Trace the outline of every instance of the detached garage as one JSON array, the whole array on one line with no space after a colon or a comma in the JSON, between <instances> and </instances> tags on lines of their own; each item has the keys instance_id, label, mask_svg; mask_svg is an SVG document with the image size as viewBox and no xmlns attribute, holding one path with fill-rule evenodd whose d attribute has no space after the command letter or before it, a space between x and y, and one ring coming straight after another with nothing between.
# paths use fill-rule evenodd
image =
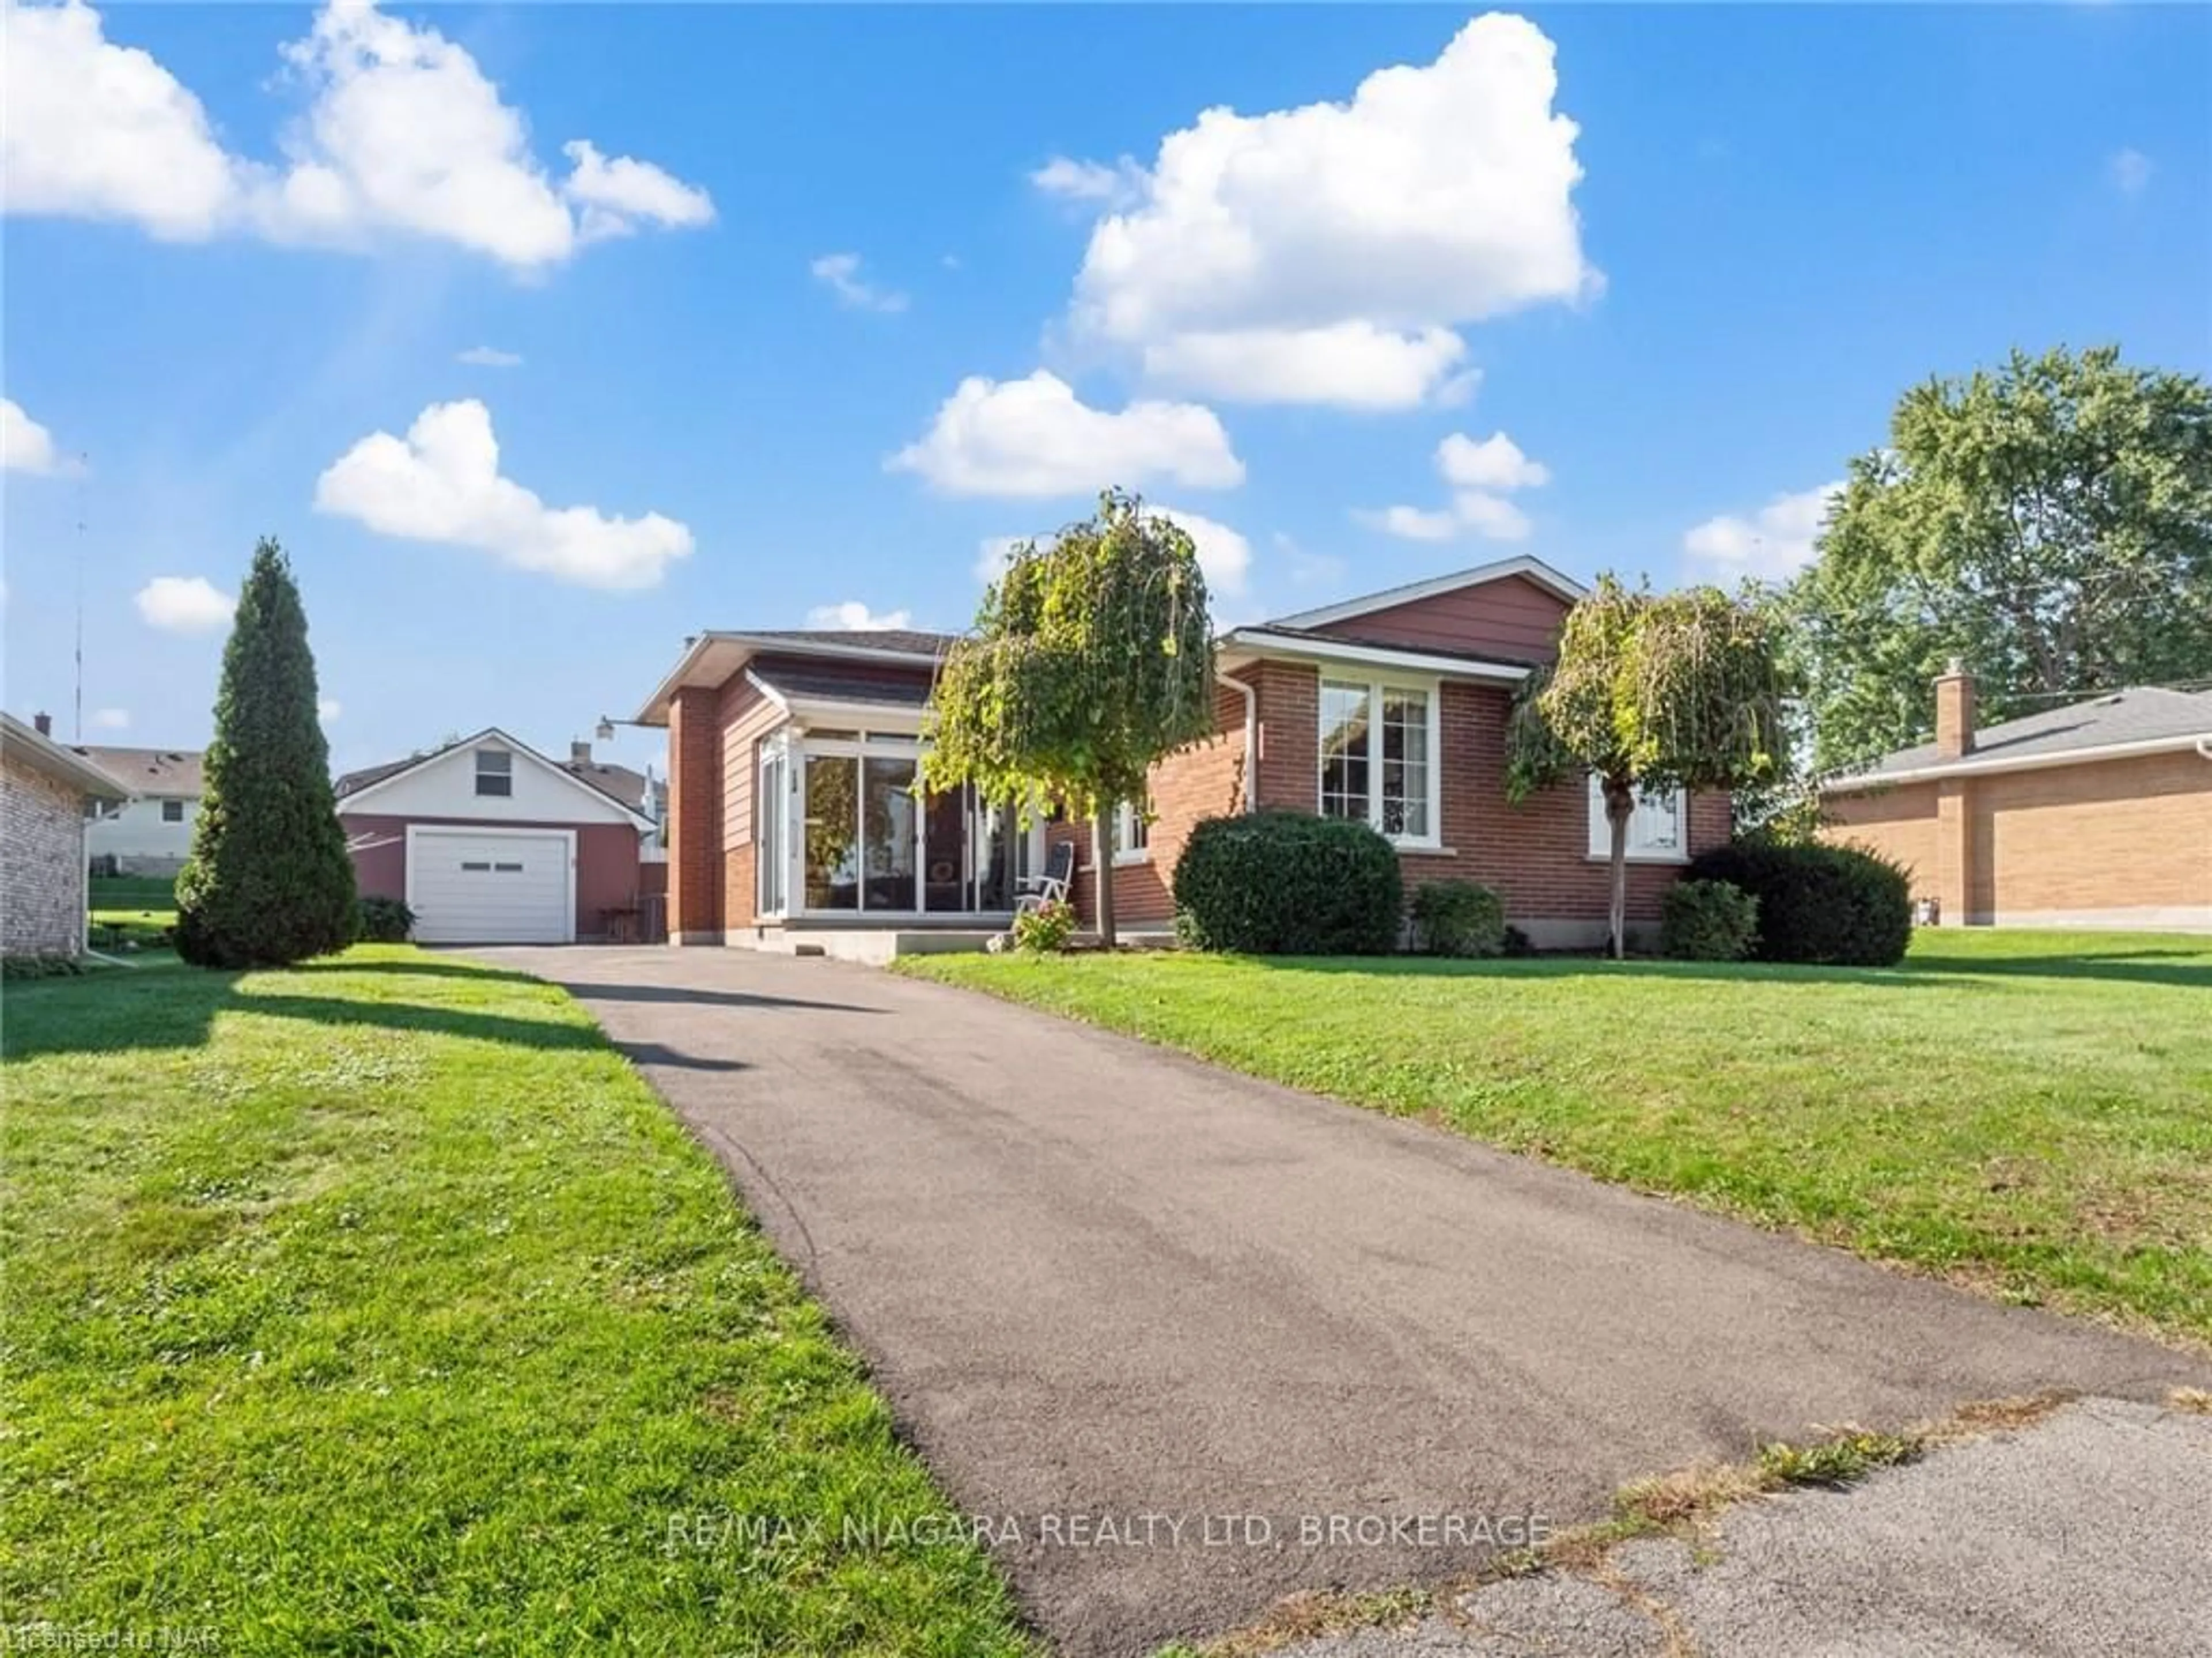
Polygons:
<instances>
[{"instance_id":1,"label":"detached garage","mask_svg":"<svg viewBox=\"0 0 2212 1658\"><path fill-rule=\"evenodd\" d=\"M338 810L363 895L400 898L417 916L414 936L424 943L554 944L635 936L641 908L640 857L642 836L656 832L653 820L571 768L556 763L495 728L427 754L341 777L337 785Z\"/></svg>"}]
</instances>

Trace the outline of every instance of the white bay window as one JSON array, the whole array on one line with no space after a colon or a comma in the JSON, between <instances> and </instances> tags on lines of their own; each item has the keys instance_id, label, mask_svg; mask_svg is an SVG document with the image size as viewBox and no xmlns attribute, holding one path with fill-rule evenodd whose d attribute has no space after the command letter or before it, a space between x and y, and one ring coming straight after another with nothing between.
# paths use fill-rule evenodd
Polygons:
<instances>
[{"instance_id":1,"label":"white bay window","mask_svg":"<svg viewBox=\"0 0 2212 1658\"><path fill-rule=\"evenodd\" d=\"M1319 807L1322 816L1368 822L1384 835L1401 844L1435 845L1439 838L1438 696L1435 685L1410 685L1333 678L1323 678L1320 686Z\"/></svg>"},{"instance_id":2,"label":"white bay window","mask_svg":"<svg viewBox=\"0 0 2212 1658\"><path fill-rule=\"evenodd\" d=\"M1628 824L1626 854L1631 861L1681 862L1688 860L1687 797L1682 789L1646 792L1639 788L1635 792L1635 804ZM1589 857L1599 859L1610 859L1611 834L1601 780L1594 774L1589 778Z\"/></svg>"}]
</instances>

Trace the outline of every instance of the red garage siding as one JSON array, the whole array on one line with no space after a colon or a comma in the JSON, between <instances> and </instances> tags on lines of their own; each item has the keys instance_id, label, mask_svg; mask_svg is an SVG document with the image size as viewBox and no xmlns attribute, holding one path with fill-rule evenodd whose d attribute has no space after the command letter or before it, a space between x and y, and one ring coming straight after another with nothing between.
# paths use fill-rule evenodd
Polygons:
<instances>
[{"instance_id":1,"label":"red garage siding","mask_svg":"<svg viewBox=\"0 0 2212 1658\"><path fill-rule=\"evenodd\" d=\"M382 843L353 852L358 886L362 895L405 899L405 831L410 824L467 828L489 834L530 829L573 830L576 838L576 936L580 941L605 938L608 909L636 908L641 890L638 829L625 824L544 822L498 822L459 817L403 817L366 813L341 814L340 822L348 840L371 839Z\"/></svg>"}]
</instances>

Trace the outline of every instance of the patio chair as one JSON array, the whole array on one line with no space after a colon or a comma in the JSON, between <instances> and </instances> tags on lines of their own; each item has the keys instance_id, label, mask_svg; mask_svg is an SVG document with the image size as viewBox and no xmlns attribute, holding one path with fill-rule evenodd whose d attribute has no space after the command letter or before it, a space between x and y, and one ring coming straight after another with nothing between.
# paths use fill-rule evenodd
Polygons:
<instances>
[{"instance_id":1,"label":"patio chair","mask_svg":"<svg viewBox=\"0 0 2212 1658\"><path fill-rule=\"evenodd\" d=\"M1014 912L1018 915L1050 902L1069 899L1078 848L1073 841L1064 841L1054 845L1049 850L1044 872L1041 875L1024 878L1014 902Z\"/></svg>"}]
</instances>

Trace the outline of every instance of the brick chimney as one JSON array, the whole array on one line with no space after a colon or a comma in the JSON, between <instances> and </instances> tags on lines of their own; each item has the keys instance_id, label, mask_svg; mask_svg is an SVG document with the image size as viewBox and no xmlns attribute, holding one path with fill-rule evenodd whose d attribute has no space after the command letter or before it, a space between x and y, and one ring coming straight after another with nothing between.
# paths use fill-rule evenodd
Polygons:
<instances>
[{"instance_id":1,"label":"brick chimney","mask_svg":"<svg viewBox=\"0 0 2212 1658\"><path fill-rule=\"evenodd\" d=\"M1944 759L1959 759L1973 752L1976 717L1975 683L1958 657L1949 660L1945 672L1934 681L1936 711L1936 747Z\"/></svg>"},{"instance_id":2,"label":"brick chimney","mask_svg":"<svg viewBox=\"0 0 2212 1658\"><path fill-rule=\"evenodd\" d=\"M33 716L33 726L38 734L43 737L51 738L52 726L52 718L50 714L45 712L38 712Z\"/></svg>"},{"instance_id":3,"label":"brick chimney","mask_svg":"<svg viewBox=\"0 0 2212 1658\"><path fill-rule=\"evenodd\" d=\"M579 767L589 767L592 762L591 742L584 740L571 740L571 764Z\"/></svg>"}]
</instances>

